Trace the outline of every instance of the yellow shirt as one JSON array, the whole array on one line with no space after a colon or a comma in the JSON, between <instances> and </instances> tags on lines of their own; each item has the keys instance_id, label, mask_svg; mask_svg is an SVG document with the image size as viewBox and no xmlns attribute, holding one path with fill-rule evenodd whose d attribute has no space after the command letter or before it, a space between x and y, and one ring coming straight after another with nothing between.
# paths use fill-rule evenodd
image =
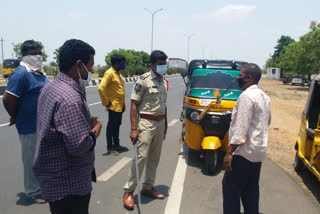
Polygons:
<instances>
[{"instance_id":1,"label":"yellow shirt","mask_svg":"<svg viewBox=\"0 0 320 214\"><path fill-rule=\"evenodd\" d=\"M110 109L111 110L117 112L121 112L124 110L125 104L125 90L123 76L112 67L106 71L100 84L98 89L102 104L106 107L106 110Z\"/></svg>"}]
</instances>

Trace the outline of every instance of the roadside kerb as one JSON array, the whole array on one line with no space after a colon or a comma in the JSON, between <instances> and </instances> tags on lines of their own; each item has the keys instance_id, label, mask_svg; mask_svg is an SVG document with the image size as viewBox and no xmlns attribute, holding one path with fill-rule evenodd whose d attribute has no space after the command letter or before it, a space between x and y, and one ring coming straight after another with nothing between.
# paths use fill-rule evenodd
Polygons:
<instances>
[{"instance_id":1,"label":"roadside kerb","mask_svg":"<svg viewBox=\"0 0 320 214\"><path fill-rule=\"evenodd\" d=\"M99 85L99 84L101 81L101 79L97 80L94 80L90 81L89 85L87 86L92 86ZM138 78L139 77L132 77L128 78L124 78L125 82L136 82ZM6 86L0 86L0 95L4 95L3 94L6 88ZM163 76L167 79L167 78L180 77L180 75L165 75L167 76Z\"/></svg>"}]
</instances>

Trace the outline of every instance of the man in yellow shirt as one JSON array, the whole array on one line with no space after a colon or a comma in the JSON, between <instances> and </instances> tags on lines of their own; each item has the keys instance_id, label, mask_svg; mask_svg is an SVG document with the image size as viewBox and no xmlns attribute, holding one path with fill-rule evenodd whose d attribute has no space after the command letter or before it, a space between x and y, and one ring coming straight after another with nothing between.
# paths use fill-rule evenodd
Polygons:
<instances>
[{"instance_id":1,"label":"man in yellow shirt","mask_svg":"<svg viewBox=\"0 0 320 214\"><path fill-rule=\"evenodd\" d=\"M106 108L109 114L108 118L108 122L106 130L107 148L107 154L117 155L121 152L128 151L128 149L119 145L119 135L120 127L122 119L122 115L125 110L125 90L123 77L120 73L120 70L124 70L126 65L126 60L124 56L115 54L111 57L111 63L112 67L106 71L98 89L99 93L102 103Z\"/></svg>"}]
</instances>

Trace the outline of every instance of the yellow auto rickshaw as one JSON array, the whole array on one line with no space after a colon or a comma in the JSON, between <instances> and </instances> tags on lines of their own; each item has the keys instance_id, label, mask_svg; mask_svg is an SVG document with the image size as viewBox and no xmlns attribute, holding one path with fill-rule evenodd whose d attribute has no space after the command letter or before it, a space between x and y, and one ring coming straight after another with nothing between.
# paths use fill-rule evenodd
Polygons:
<instances>
[{"instance_id":1,"label":"yellow auto rickshaw","mask_svg":"<svg viewBox=\"0 0 320 214\"><path fill-rule=\"evenodd\" d=\"M3 77L6 78L10 76L15 69L15 68L19 66L21 61L20 59L5 59L3 62Z\"/></svg>"},{"instance_id":2,"label":"yellow auto rickshaw","mask_svg":"<svg viewBox=\"0 0 320 214\"><path fill-rule=\"evenodd\" d=\"M296 155L294 163L294 168L298 173L305 167L311 171L318 179L320 182L320 75L317 75L311 82L310 86L309 93L305 108L302 114L301 123L297 140L295 146L296 151Z\"/></svg>"},{"instance_id":3,"label":"yellow auto rickshaw","mask_svg":"<svg viewBox=\"0 0 320 214\"><path fill-rule=\"evenodd\" d=\"M185 133L184 140L185 144L192 150L202 151L202 156L204 160L203 166L209 174L215 174L218 170L221 161L222 154L227 151L228 145L228 132L233 108L242 91L239 87L237 81L241 67L248 62L242 62L223 60L192 60L189 65L188 71L182 72L186 85L186 91L184 101L184 114L182 118L184 118Z\"/></svg>"}]
</instances>

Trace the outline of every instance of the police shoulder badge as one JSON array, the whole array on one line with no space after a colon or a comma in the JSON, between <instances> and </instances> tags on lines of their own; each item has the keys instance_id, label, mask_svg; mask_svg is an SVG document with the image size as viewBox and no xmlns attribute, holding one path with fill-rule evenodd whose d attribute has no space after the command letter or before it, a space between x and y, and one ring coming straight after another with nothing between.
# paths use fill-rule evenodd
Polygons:
<instances>
[{"instance_id":1,"label":"police shoulder badge","mask_svg":"<svg viewBox=\"0 0 320 214\"><path fill-rule=\"evenodd\" d=\"M138 77L141 79L144 80L146 78L142 75Z\"/></svg>"},{"instance_id":2,"label":"police shoulder badge","mask_svg":"<svg viewBox=\"0 0 320 214\"><path fill-rule=\"evenodd\" d=\"M141 90L142 87L143 86L137 83L135 85L135 91L138 92Z\"/></svg>"},{"instance_id":3,"label":"police shoulder badge","mask_svg":"<svg viewBox=\"0 0 320 214\"><path fill-rule=\"evenodd\" d=\"M150 74L149 73L145 73L145 74L139 76L139 77L141 80L145 80Z\"/></svg>"}]
</instances>

